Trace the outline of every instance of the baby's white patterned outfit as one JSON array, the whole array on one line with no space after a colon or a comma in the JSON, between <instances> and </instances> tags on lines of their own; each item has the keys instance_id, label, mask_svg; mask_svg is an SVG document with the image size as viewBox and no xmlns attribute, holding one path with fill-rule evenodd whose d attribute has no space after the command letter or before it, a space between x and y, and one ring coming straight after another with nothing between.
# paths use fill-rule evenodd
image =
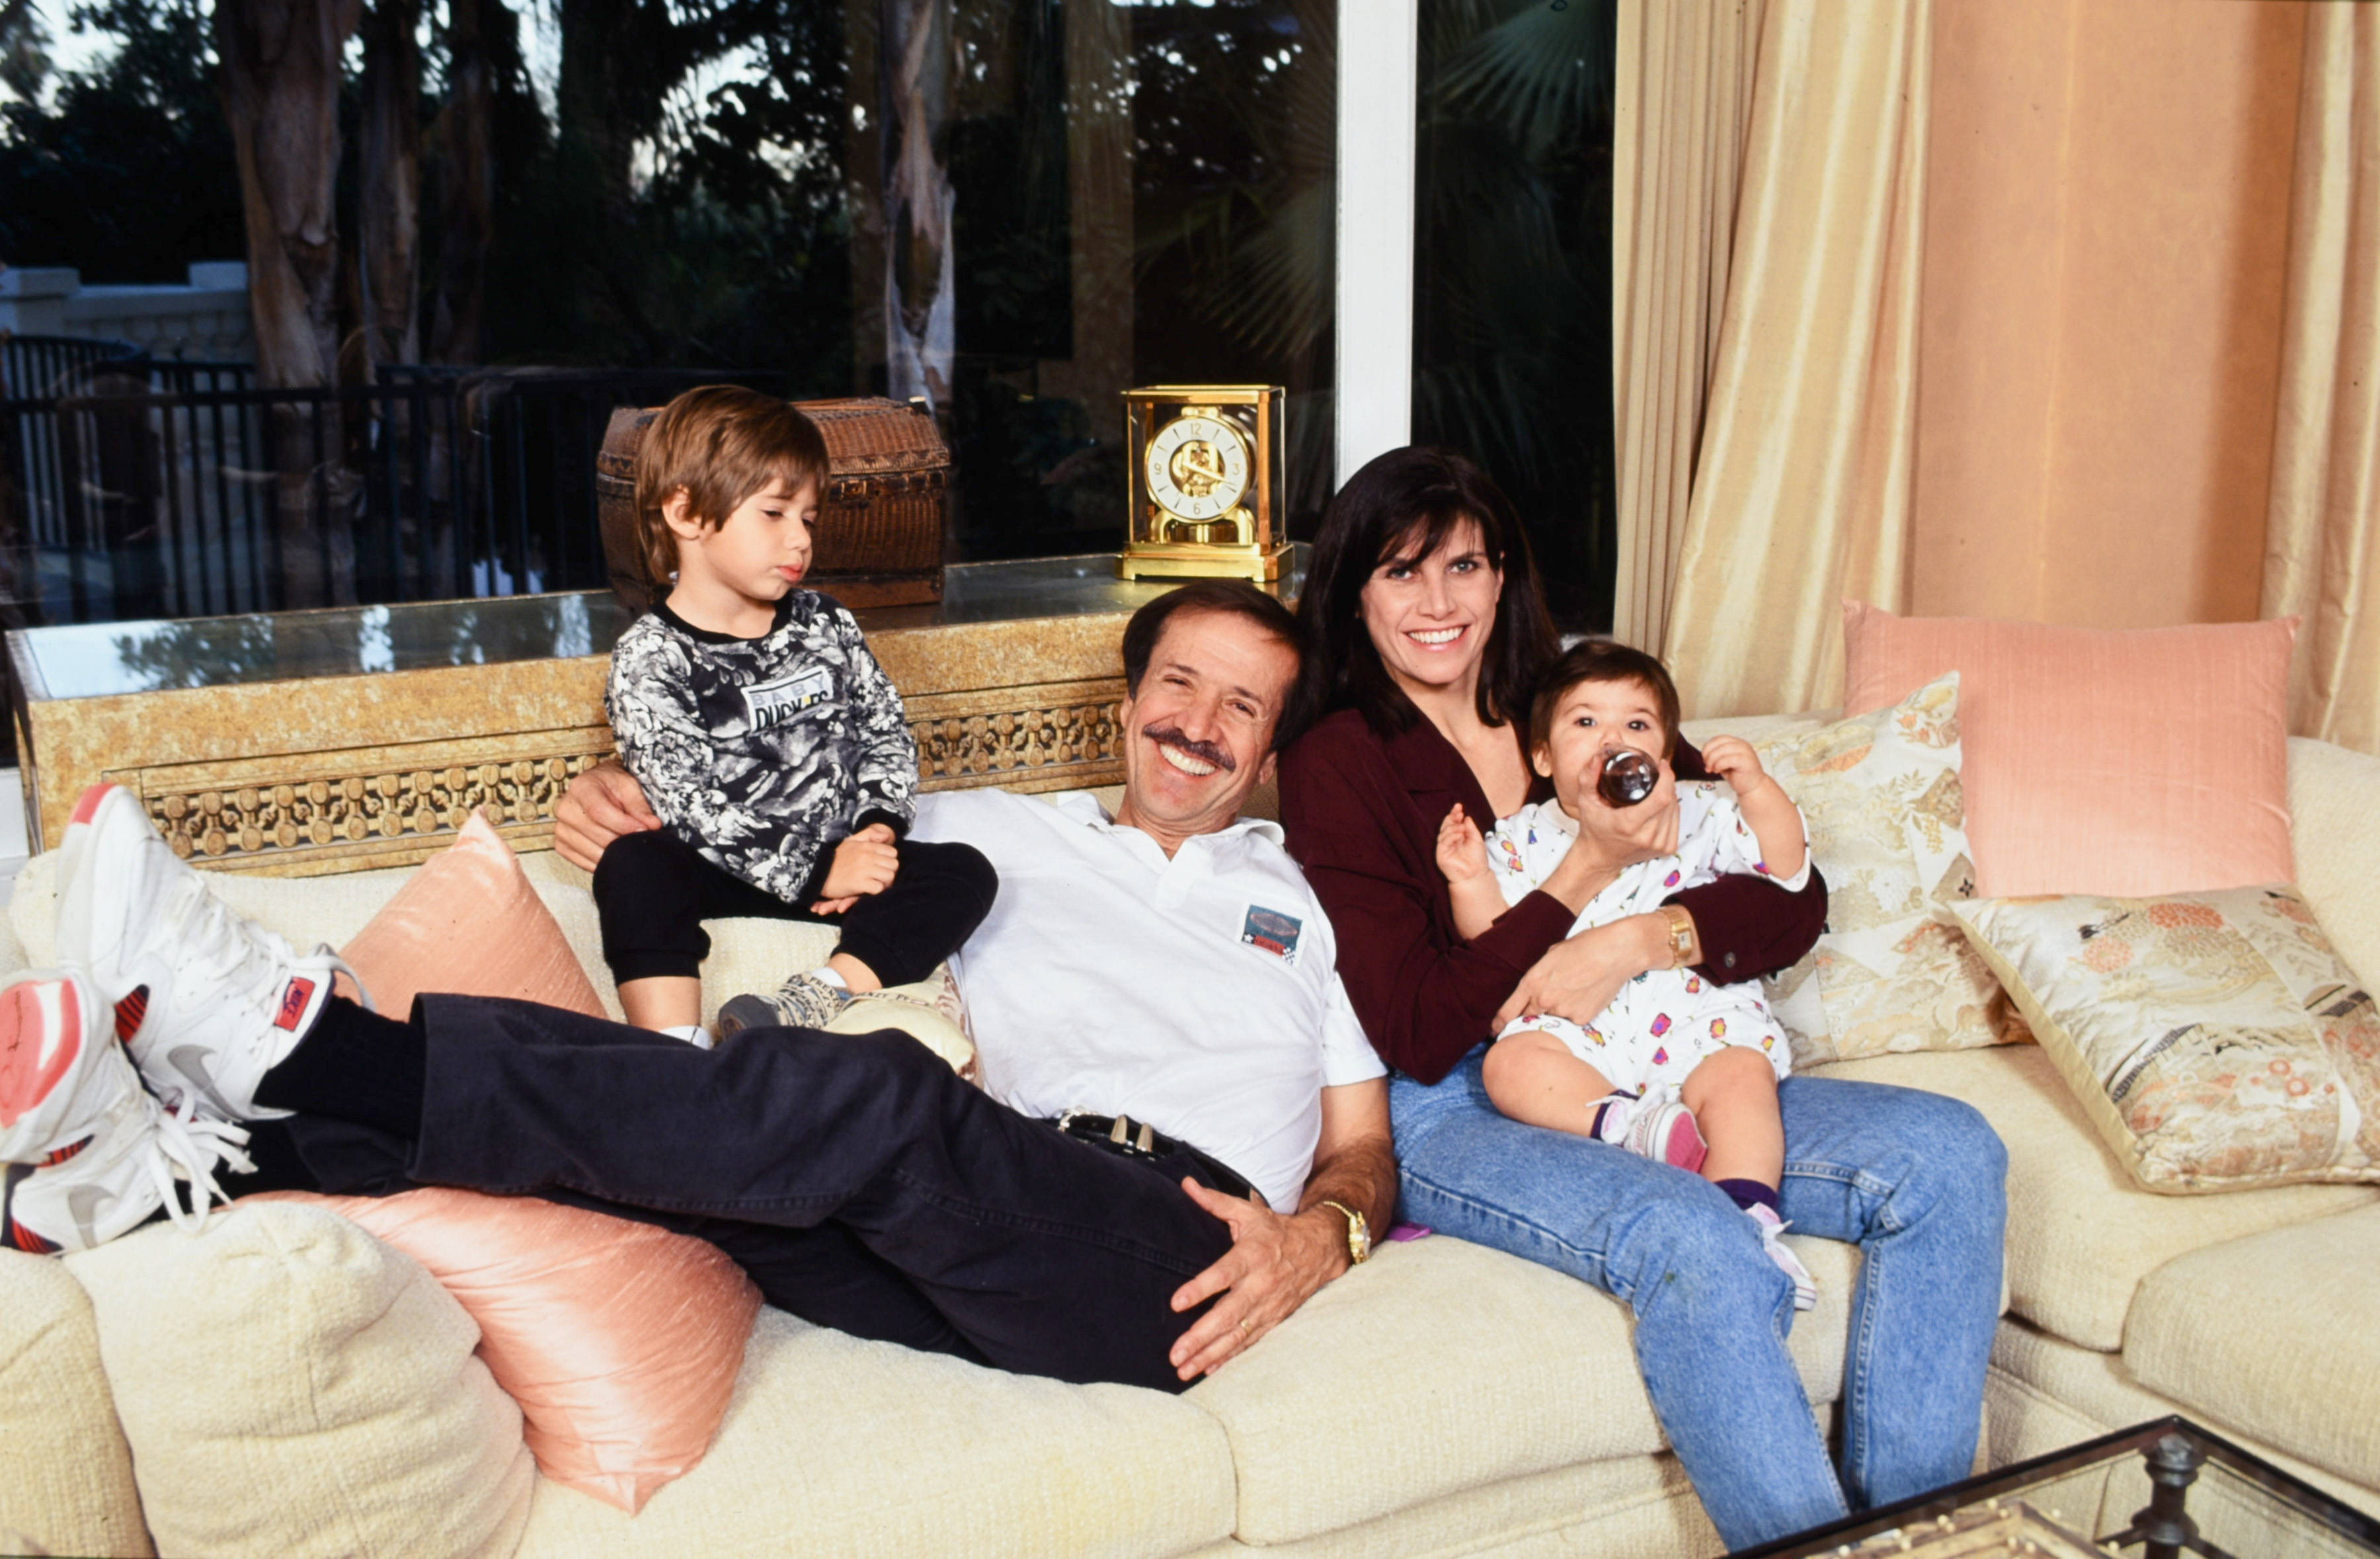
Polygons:
<instances>
[{"instance_id":1,"label":"baby's white patterned outfit","mask_svg":"<svg viewBox=\"0 0 2380 1559\"><path fill-rule=\"evenodd\" d=\"M1532 1030L1549 1033L1621 1090L1638 1091L1656 1080L1676 1090L1701 1061L1730 1045L1757 1049L1767 1055L1781 1081L1791 1064L1785 1034L1769 1013L1757 980L1724 984L1709 981L1690 968L1645 971L1626 984L1592 1024L1581 1025L1551 1014L1513 1019L1497 1038ZM1588 904L1573 924L1572 933L1657 908L1672 895L1734 871L1769 875L1730 787L1724 783L1680 782L1678 787L1681 814L1678 853L1630 867ZM1490 870L1507 904L1514 904L1542 884L1566 854L1576 835L1576 824L1554 800L1528 804L1486 834ZM1802 871L1779 885L1795 892L1807 883L1810 867L1806 848Z\"/></svg>"}]
</instances>

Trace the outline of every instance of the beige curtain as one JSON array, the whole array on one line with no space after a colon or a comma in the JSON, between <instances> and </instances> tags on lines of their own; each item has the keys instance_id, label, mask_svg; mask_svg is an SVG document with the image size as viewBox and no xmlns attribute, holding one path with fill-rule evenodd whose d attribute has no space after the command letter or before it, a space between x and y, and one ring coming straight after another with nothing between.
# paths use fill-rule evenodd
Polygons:
<instances>
[{"instance_id":1,"label":"beige curtain","mask_svg":"<svg viewBox=\"0 0 2380 1559\"><path fill-rule=\"evenodd\" d=\"M1842 663L1839 600L1847 594L1895 608L1906 603L1931 0L1770 0L1760 26L1753 102L1717 358L1661 651L1676 676L1689 717L1803 709L1839 698ZM1647 122L1643 136L1671 133Z\"/></svg>"},{"instance_id":2,"label":"beige curtain","mask_svg":"<svg viewBox=\"0 0 2380 1559\"><path fill-rule=\"evenodd\" d=\"M2317 4L2308 13L2291 215L2289 274L2263 594L2264 615L2297 614L2304 618L2293 668L2291 722L2295 732L2380 753L2380 6Z\"/></svg>"},{"instance_id":3,"label":"beige curtain","mask_svg":"<svg viewBox=\"0 0 2380 1559\"><path fill-rule=\"evenodd\" d=\"M1716 364L1765 0L1621 0L1615 92L1612 249L1615 432L1618 464L1616 637L1630 644L1657 649L1663 639L1704 418L1706 396Z\"/></svg>"}]
</instances>

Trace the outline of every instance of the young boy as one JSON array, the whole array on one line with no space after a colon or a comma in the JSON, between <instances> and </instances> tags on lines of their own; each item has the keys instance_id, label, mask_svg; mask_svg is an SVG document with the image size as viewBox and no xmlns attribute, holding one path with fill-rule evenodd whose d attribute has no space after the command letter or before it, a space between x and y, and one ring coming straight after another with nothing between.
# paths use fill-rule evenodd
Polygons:
<instances>
[{"instance_id":1,"label":"young boy","mask_svg":"<svg viewBox=\"0 0 2380 1559\"><path fill-rule=\"evenodd\" d=\"M751 916L841 923L841 946L823 967L790 977L772 997L736 997L721 1013L722 1034L766 1023L823 1028L854 996L923 979L983 920L997 887L990 864L969 846L906 841L918 773L900 697L869 652L852 615L828 597L801 588L829 461L819 430L786 402L733 386L705 386L677 396L648 429L638 458L636 499L650 576L674 581L665 599L623 634L613 652L605 701L620 758L665 826L613 841L593 879L605 950L628 1022L704 1045L698 968L710 947L702 920Z\"/></svg>"},{"instance_id":2,"label":"young boy","mask_svg":"<svg viewBox=\"0 0 2380 1559\"><path fill-rule=\"evenodd\" d=\"M1784 1230L1776 1210L1784 1149L1776 1087L1791 1067L1788 1047L1755 983L1712 984L1684 967L1639 974L1590 1025L1549 1014L1515 1019L1499 1036L1484 1074L1491 1102L1513 1119L1592 1137L1703 1175L1727 1192L1755 1223L1768 1255L1793 1280L1797 1309L1815 1302L1808 1273L1778 1237ZM1458 932L1471 939L1546 880L1569 848L1587 810L1607 808L1596 788L1608 757L1628 748L1667 763L1675 748L1680 707L1673 682L1657 658L1608 640L1587 640L1568 651L1542 684L1531 709L1532 765L1554 783L1555 801L1532 803L1483 834L1458 805L1441 824L1437 860L1449 882ZM1744 740L1721 736L1703 747L1704 762L1728 784L1679 784L1676 853L1624 869L1579 915L1574 931L1655 910L1672 894L1732 871L1773 876L1795 891L1808 879L1806 835L1799 811Z\"/></svg>"}]
</instances>

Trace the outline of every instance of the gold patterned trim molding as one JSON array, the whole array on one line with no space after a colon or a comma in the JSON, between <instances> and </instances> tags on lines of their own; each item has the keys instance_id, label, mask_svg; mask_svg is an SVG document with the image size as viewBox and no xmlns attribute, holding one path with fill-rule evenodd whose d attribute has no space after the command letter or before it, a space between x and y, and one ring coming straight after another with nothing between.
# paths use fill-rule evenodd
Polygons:
<instances>
[{"instance_id":1,"label":"gold patterned trim molding","mask_svg":"<svg viewBox=\"0 0 2380 1559\"><path fill-rule=\"evenodd\" d=\"M1126 690L1121 677L999 689L996 693L965 692L917 696L905 700L910 729L918 748L921 788L929 791L1001 786L1028 791L1087 787L1115 783L1123 778L1122 738L1117 709Z\"/></svg>"},{"instance_id":2,"label":"gold patterned trim molding","mask_svg":"<svg viewBox=\"0 0 2380 1559\"><path fill-rule=\"evenodd\" d=\"M213 869L282 875L313 875L414 864L441 850L478 807L517 850L550 846L553 807L575 776L613 754L609 728L584 725L559 730L105 771L101 777L133 790L177 854ZM908 700L909 725L919 749L921 786L926 792L997 786L1031 792L1117 783L1123 773L1117 708L1124 690L1121 677L995 690L917 696Z\"/></svg>"}]
</instances>

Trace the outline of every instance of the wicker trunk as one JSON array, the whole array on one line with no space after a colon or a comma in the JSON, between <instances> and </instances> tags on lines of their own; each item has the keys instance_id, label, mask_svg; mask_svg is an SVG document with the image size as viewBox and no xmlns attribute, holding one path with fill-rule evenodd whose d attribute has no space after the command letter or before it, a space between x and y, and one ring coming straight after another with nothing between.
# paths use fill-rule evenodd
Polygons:
<instances>
[{"instance_id":1,"label":"wicker trunk","mask_svg":"<svg viewBox=\"0 0 2380 1559\"><path fill-rule=\"evenodd\" d=\"M878 396L794 403L819 426L829 452L831 475L815 530L813 566L804 582L853 607L921 603L941 600L944 509L952 457L930 415L917 407ZM645 431L660 408L620 408L612 416L597 462L601 529L610 579L625 606L642 613L667 585L647 579L635 505L637 458Z\"/></svg>"}]
</instances>

